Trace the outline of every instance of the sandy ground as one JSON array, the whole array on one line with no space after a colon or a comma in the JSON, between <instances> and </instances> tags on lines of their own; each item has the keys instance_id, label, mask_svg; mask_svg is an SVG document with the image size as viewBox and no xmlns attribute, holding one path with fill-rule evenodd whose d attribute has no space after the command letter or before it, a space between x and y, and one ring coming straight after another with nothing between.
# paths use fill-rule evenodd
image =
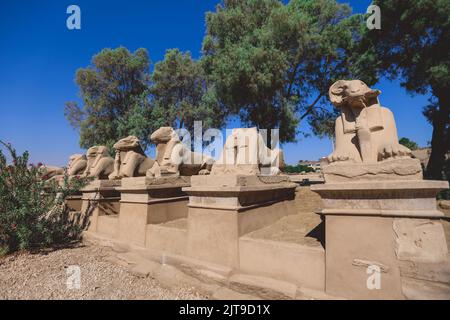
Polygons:
<instances>
[{"instance_id":1,"label":"sandy ground","mask_svg":"<svg viewBox=\"0 0 450 320\"><path fill-rule=\"evenodd\" d=\"M101 247L85 246L80 246L75 248L62 249L46 253L33 254L27 253L17 254L0 259L0 299L161 299L203 299L207 298L192 287L171 285L165 286L152 277L143 277L132 272L125 266L120 265L116 262L111 261L112 254L110 249ZM80 271L80 286L77 290L77 282L70 281L74 269L70 266L78 266ZM68 278L71 289L67 287Z\"/></svg>"},{"instance_id":2,"label":"sandy ground","mask_svg":"<svg viewBox=\"0 0 450 320\"><path fill-rule=\"evenodd\" d=\"M321 221L319 216L311 212L309 213L302 213L285 217L281 219L274 224L265 228L260 229L249 234L247 236L254 238L277 241L282 241L315 247L317 246L321 246L324 239L324 225Z\"/></svg>"}]
</instances>

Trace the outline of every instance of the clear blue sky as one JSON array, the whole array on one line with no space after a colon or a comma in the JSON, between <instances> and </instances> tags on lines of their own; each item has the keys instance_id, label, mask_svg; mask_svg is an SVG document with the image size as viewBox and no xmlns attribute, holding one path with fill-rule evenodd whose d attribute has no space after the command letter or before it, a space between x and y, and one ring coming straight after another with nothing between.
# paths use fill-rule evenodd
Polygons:
<instances>
[{"instance_id":1,"label":"clear blue sky","mask_svg":"<svg viewBox=\"0 0 450 320\"><path fill-rule=\"evenodd\" d=\"M27 150L31 153L31 161L57 165L65 165L70 154L84 152L78 145L78 133L70 127L63 114L64 102L79 99L78 88L74 82L75 71L90 64L91 57L105 47L113 48L122 45L133 51L141 46L147 48L153 62L161 60L167 48L178 48L191 51L194 57L198 58L205 29L204 14L208 11L213 11L219 0L150 0L146 1L78 0L31 1L1 0L0 5L0 139L11 143L21 152ZM410 97L397 83L382 80L375 87L383 91L381 98L382 104L392 109L396 118L400 137L406 136L424 146L431 140L431 128L421 113L422 107L427 104L427 96ZM317 159L330 153L332 146L328 139L300 138L298 143L285 144L283 148L288 163L295 163L300 159ZM81 30L70 31L66 27L66 9L71 3L81 7ZM356 13L365 11L371 0L352 0L348 1Z\"/></svg>"}]
</instances>

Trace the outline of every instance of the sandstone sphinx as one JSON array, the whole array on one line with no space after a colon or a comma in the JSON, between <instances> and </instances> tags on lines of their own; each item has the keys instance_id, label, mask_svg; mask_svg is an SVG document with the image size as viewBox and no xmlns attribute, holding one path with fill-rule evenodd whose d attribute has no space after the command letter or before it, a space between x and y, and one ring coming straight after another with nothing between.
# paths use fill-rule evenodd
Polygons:
<instances>
[{"instance_id":1,"label":"sandstone sphinx","mask_svg":"<svg viewBox=\"0 0 450 320\"><path fill-rule=\"evenodd\" d=\"M370 88L363 82L359 80L339 80L330 87L329 92L330 99L334 106L340 110L341 114L335 121L335 150L325 160L323 168L325 180L332 181L344 181L348 179L390 179L406 178L417 179L422 177L422 171L419 161L411 158L411 150L398 143L397 130L393 114L390 110L380 105L378 98L381 92Z\"/></svg>"},{"instance_id":2,"label":"sandstone sphinx","mask_svg":"<svg viewBox=\"0 0 450 320\"><path fill-rule=\"evenodd\" d=\"M64 174L64 168L55 166L40 165L39 170L41 173L41 179L44 181L48 181L58 179L58 177Z\"/></svg>"},{"instance_id":3,"label":"sandstone sphinx","mask_svg":"<svg viewBox=\"0 0 450 320\"><path fill-rule=\"evenodd\" d=\"M109 179L120 179L126 177L130 177L145 176L148 169L149 169L153 166L155 161L147 157L144 152L137 137L133 136L129 136L120 140L113 146L116 152L114 167L114 171L109 175Z\"/></svg>"},{"instance_id":4,"label":"sandstone sphinx","mask_svg":"<svg viewBox=\"0 0 450 320\"><path fill-rule=\"evenodd\" d=\"M325 183L311 186L311 190L317 192L322 198L321 216L325 220L326 288L327 293L348 298L365 299L393 299L442 297L449 298L450 292L445 292L433 282L449 282L448 276L441 270L449 270L450 264L444 231L440 219L445 215L436 209L436 195L440 190L448 188L448 182L423 180L420 160L411 158L411 151L398 143L396 125L391 111L379 105L378 97L381 91L371 89L360 80L345 81L341 79L331 86L329 91L330 101L342 112L336 121L334 152L326 158L322 167ZM377 269L381 279L381 286L367 277Z\"/></svg>"},{"instance_id":5,"label":"sandstone sphinx","mask_svg":"<svg viewBox=\"0 0 450 320\"><path fill-rule=\"evenodd\" d=\"M87 159L86 155L82 154L74 154L69 157L69 161L68 165L66 169L69 177L73 176L77 176L83 174L83 173L86 169L87 165Z\"/></svg>"},{"instance_id":6,"label":"sandstone sphinx","mask_svg":"<svg viewBox=\"0 0 450 320\"><path fill-rule=\"evenodd\" d=\"M239 249L240 238L248 233L272 224L282 217L296 213L295 200L295 194L296 184L291 182L288 176L278 174L283 164L283 154L281 150L277 149L272 150L266 147L264 140L256 128L238 128L233 130L226 141L219 159L212 166L211 174L191 176L191 186L182 189L189 195L189 204L187 245L186 252L192 258L239 269L240 265Z\"/></svg>"},{"instance_id":7,"label":"sandstone sphinx","mask_svg":"<svg viewBox=\"0 0 450 320\"><path fill-rule=\"evenodd\" d=\"M152 167L147 172L147 177L176 176L190 176L200 174L202 175L209 174L214 161L211 157L201 154L193 152L184 144L181 141L178 135L174 129L170 127L162 127L151 134L150 139L152 142L156 144L156 159Z\"/></svg>"},{"instance_id":8,"label":"sandstone sphinx","mask_svg":"<svg viewBox=\"0 0 450 320\"><path fill-rule=\"evenodd\" d=\"M106 146L93 146L87 150L86 156L87 160L86 170L84 171L83 176L88 177L92 177L98 179L108 179L108 176L113 172L114 168L114 160L109 154L108 150Z\"/></svg>"},{"instance_id":9,"label":"sandstone sphinx","mask_svg":"<svg viewBox=\"0 0 450 320\"><path fill-rule=\"evenodd\" d=\"M224 146L222 154L219 159L214 165L211 174L215 175L220 174L249 174L253 175L260 174L276 175L280 173L280 169L284 166L283 152L279 149L272 150L266 147L263 137L258 132L256 128L240 128L232 130L232 134L228 137Z\"/></svg>"}]
</instances>

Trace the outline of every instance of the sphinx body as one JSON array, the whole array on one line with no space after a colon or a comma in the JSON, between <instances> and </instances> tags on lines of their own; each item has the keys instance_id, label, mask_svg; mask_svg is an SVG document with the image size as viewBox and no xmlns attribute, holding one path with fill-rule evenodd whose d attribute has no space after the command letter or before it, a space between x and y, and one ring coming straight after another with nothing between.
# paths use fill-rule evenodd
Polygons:
<instances>
[{"instance_id":1,"label":"sphinx body","mask_svg":"<svg viewBox=\"0 0 450 320\"><path fill-rule=\"evenodd\" d=\"M377 97L381 92L378 90L372 90L363 82L359 80L339 80L330 87L329 93L330 99L336 108L340 109L341 115L336 119L335 126L335 149L333 153L327 157L329 163L341 161L360 163L374 163L392 158L410 157L411 151L404 146L398 143L398 139L396 126L393 114L389 109L381 106Z\"/></svg>"},{"instance_id":2,"label":"sphinx body","mask_svg":"<svg viewBox=\"0 0 450 320\"><path fill-rule=\"evenodd\" d=\"M69 157L69 162L67 168L67 173L69 177L73 176L77 176L83 174L83 173L86 169L87 165L87 159L86 155L82 154L74 154Z\"/></svg>"},{"instance_id":3,"label":"sphinx body","mask_svg":"<svg viewBox=\"0 0 450 320\"><path fill-rule=\"evenodd\" d=\"M174 129L170 127L161 127L150 135L150 140L156 144L156 160L153 166L147 172L147 177L159 177L163 175L175 175L190 176L198 174L209 174L214 161L211 157L198 153L192 152L186 145L182 143L178 135Z\"/></svg>"},{"instance_id":4,"label":"sphinx body","mask_svg":"<svg viewBox=\"0 0 450 320\"><path fill-rule=\"evenodd\" d=\"M43 165L39 167L39 171L42 173L41 178L44 181L57 180L60 176L64 175L64 168L55 166L51 166Z\"/></svg>"},{"instance_id":5,"label":"sphinx body","mask_svg":"<svg viewBox=\"0 0 450 320\"><path fill-rule=\"evenodd\" d=\"M271 150L266 146L263 138L256 128L238 128L233 130L232 133L226 140L223 151L219 159L214 165L211 174L248 174L252 175L259 174L276 175L280 173L281 169L284 165L284 159L282 150L278 149Z\"/></svg>"},{"instance_id":6,"label":"sphinx body","mask_svg":"<svg viewBox=\"0 0 450 320\"><path fill-rule=\"evenodd\" d=\"M108 176L113 172L114 168L114 160L109 154L108 150L106 146L96 146L89 148L86 154L87 160L86 170L84 171L83 176L88 177L92 177L98 179L108 179Z\"/></svg>"},{"instance_id":7,"label":"sphinx body","mask_svg":"<svg viewBox=\"0 0 450 320\"><path fill-rule=\"evenodd\" d=\"M120 179L124 177L132 177L145 176L148 169L152 167L154 163L154 160L146 156L141 146L138 138L134 136L129 136L120 140L113 146L116 152L114 167L114 171L109 175L109 179Z\"/></svg>"},{"instance_id":8,"label":"sphinx body","mask_svg":"<svg viewBox=\"0 0 450 320\"><path fill-rule=\"evenodd\" d=\"M69 157L69 161L67 167L48 166L44 165L40 166L39 169L42 174L41 179L49 181L51 180L60 181L63 179L65 172L70 177L80 175L84 172L86 168L87 162L86 156L81 154L74 154Z\"/></svg>"}]
</instances>

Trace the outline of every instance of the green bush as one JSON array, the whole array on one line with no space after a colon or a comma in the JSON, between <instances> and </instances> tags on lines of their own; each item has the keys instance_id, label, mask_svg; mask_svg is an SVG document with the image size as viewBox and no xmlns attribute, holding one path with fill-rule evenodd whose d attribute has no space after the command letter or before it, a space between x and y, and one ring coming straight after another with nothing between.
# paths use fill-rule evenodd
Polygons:
<instances>
[{"instance_id":1,"label":"green bush","mask_svg":"<svg viewBox=\"0 0 450 320\"><path fill-rule=\"evenodd\" d=\"M283 170L283 172L288 173L293 173L310 172L314 172L316 171L312 168L304 165L297 164L299 165L291 166L293 165L286 165Z\"/></svg>"},{"instance_id":2,"label":"green bush","mask_svg":"<svg viewBox=\"0 0 450 320\"><path fill-rule=\"evenodd\" d=\"M69 179L66 174L60 184L54 180L45 181L41 178L45 172L40 165L28 164L29 155L27 151L19 156L11 145L0 141L9 153L12 164L8 164L5 154L0 148L0 255L24 249L36 249L47 247L65 245L79 240L83 226L69 210L65 202L67 197L76 193L86 184L87 180L78 178Z\"/></svg>"}]
</instances>

